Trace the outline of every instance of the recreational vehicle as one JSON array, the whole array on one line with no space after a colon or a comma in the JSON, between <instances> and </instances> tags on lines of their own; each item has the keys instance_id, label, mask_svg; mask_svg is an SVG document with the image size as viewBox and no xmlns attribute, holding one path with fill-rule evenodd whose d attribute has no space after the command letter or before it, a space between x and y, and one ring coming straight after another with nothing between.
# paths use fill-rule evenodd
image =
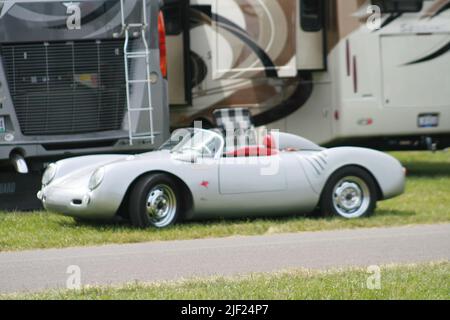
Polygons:
<instances>
[{"instance_id":1,"label":"recreational vehicle","mask_svg":"<svg viewBox=\"0 0 450 320\"><path fill-rule=\"evenodd\" d=\"M250 109L255 125L268 127L304 136L319 144L332 145L346 144L370 146L385 149L409 149L444 148L450 145L450 0L220 0L194 0L188 1L166 0L164 10L167 28L169 86L172 128L188 126L195 121L203 121L204 126L215 125L212 115L215 109L242 107Z\"/></svg>"},{"instance_id":2,"label":"recreational vehicle","mask_svg":"<svg viewBox=\"0 0 450 320\"><path fill-rule=\"evenodd\" d=\"M110 153L144 151L157 147L169 137L169 110L168 106L165 55L164 21L160 12L161 2L156 0L85 0L69 1L47 0L9 0L0 2L0 209L15 208L18 202L22 209L31 198L30 207L34 207L35 194L39 188L41 171L48 159L91 153Z\"/></svg>"}]
</instances>

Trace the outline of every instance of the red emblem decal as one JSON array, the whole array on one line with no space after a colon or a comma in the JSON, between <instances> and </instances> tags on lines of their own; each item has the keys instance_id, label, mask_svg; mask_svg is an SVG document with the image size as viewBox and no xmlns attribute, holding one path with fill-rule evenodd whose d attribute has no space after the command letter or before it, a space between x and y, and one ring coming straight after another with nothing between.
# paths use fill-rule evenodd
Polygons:
<instances>
[{"instance_id":1,"label":"red emblem decal","mask_svg":"<svg viewBox=\"0 0 450 320\"><path fill-rule=\"evenodd\" d=\"M208 188L209 184L209 182L207 181L202 181L201 184L202 187Z\"/></svg>"}]
</instances>

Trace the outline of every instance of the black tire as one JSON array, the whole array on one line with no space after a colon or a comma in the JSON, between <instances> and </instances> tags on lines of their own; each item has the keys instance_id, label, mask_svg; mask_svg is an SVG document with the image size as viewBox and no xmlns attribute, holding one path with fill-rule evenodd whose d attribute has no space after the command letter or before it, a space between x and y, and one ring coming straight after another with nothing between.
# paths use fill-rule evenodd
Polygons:
<instances>
[{"instance_id":1,"label":"black tire","mask_svg":"<svg viewBox=\"0 0 450 320\"><path fill-rule=\"evenodd\" d=\"M141 228L146 228L150 227L163 228L167 227L176 223L181 215L182 200L178 186L170 177L164 174L150 174L139 179L133 187L130 194L129 209L129 214L132 225ZM167 211L167 215L163 219L162 214ZM161 217L159 214L161 211Z\"/></svg>"},{"instance_id":2,"label":"black tire","mask_svg":"<svg viewBox=\"0 0 450 320\"><path fill-rule=\"evenodd\" d=\"M320 204L320 211L323 216L339 216L347 219L351 219L363 217L367 217L373 214L378 200L378 191L376 183L371 175L363 169L355 166L349 166L341 169L334 173L329 179L322 192ZM353 209L352 204L355 206Z\"/></svg>"}]
</instances>

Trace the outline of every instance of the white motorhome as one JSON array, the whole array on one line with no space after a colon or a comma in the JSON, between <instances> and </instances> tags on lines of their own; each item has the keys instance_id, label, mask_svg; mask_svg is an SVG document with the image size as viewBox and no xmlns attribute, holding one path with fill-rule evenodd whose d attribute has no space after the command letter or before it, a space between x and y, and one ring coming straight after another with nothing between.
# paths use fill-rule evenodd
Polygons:
<instances>
[{"instance_id":1,"label":"white motorhome","mask_svg":"<svg viewBox=\"0 0 450 320\"><path fill-rule=\"evenodd\" d=\"M195 0L187 1L165 0L165 17L168 35L169 89L172 127L187 126L200 119L206 126L215 124L211 113L218 108L246 107L251 110L255 124L302 135L318 143L327 145L350 144L377 147L385 149L420 149L433 147L444 148L450 145L450 0L220 0Z\"/></svg>"}]
</instances>

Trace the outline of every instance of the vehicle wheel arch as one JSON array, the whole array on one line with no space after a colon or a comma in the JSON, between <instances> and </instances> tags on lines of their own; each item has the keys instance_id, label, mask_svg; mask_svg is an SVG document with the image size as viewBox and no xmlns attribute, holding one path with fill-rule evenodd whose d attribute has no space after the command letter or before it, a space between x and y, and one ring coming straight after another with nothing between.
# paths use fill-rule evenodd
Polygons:
<instances>
[{"instance_id":1,"label":"vehicle wheel arch","mask_svg":"<svg viewBox=\"0 0 450 320\"><path fill-rule=\"evenodd\" d=\"M177 176L173 174L166 171L156 170L154 171L148 171L143 173L135 178L130 184L127 189L117 213L120 218L127 220L129 220L129 213L128 208L131 191L139 180L144 177L153 174L164 174L173 179L177 186L180 188L182 198L183 214L182 219L188 217L190 213L194 206L193 196L191 191L187 184L183 180Z\"/></svg>"},{"instance_id":2,"label":"vehicle wheel arch","mask_svg":"<svg viewBox=\"0 0 450 320\"><path fill-rule=\"evenodd\" d=\"M375 184L377 193L377 200L383 200L384 196L378 180L372 172L366 167L362 165L358 164L347 164L342 166L335 169L328 177L321 192L320 198L323 198L322 197L325 187L329 182L334 175L340 171L347 168L358 168L366 172L373 180Z\"/></svg>"}]
</instances>

